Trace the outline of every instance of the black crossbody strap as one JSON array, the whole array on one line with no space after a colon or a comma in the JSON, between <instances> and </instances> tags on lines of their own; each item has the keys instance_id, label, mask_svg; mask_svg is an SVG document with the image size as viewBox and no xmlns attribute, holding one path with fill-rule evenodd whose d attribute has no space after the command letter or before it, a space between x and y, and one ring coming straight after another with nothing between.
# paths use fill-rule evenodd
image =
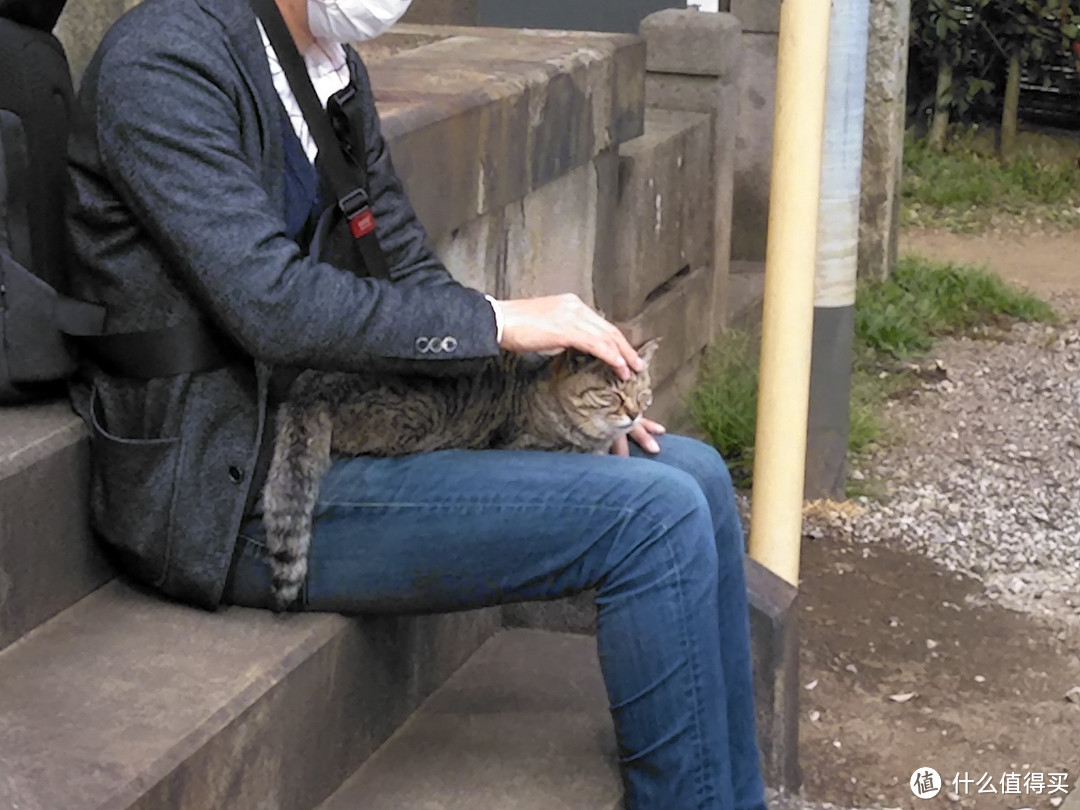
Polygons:
<instances>
[{"instance_id":1,"label":"black crossbody strap","mask_svg":"<svg viewBox=\"0 0 1080 810\"><path fill-rule=\"evenodd\" d=\"M135 333L116 334L80 338L79 344L92 360L105 371L114 376L145 380L187 374L209 372L249 358L230 340L208 323L200 320L161 329Z\"/></svg>"},{"instance_id":2,"label":"black crossbody strap","mask_svg":"<svg viewBox=\"0 0 1080 810\"><path fill-rule=\"evenodd\" d=\"M385 260L375 234L375 219L371 209L367 188L366 154L360 154L351 164L346 158L329 116L319 100L303 59L274 0L249 0L264 28L318 148L318 162L356 241L368 273L377 276L386 276Z\"/></svg>"}]
</instances>

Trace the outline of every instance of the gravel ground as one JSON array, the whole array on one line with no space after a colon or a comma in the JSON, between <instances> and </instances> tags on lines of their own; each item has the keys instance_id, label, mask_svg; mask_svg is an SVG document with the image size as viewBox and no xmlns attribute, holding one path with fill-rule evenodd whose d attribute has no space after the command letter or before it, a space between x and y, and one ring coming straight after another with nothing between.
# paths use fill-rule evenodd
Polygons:
<instances>
[{"instance_id":1,"label":"gravel ground","mask_svg":"<svg viewBox=\"0 0 1080 810\"><path fill-rule=\"evenodd\" d=\"M1022 324L975 339L963 338L941 340L934 353L945 378L925 382L908 396L889 402L889 422L900 431L901 439L863 458L849 476L880 495L844 504L819 503L808 508L803 532L811 538L838 531L855 543L887 542L894 547L921 553L948 569L977 579L984 586L976 600L995 601L1011 609L1080 622L1080 487L1076 486L1080 459L1080 337L1076 298L1059 296L1052 302L1064 318L1061 325Z\"/></svg>"}]
</instances>

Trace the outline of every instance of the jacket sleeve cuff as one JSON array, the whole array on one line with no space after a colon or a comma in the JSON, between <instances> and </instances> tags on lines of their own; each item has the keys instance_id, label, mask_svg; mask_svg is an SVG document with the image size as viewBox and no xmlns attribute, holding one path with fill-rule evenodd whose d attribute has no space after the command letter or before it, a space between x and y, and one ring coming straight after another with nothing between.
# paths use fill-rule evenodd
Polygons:
<instances>
[{"instance_id":1,"label":"jacket sleeve cuff","mask_svg":"<svg viewBox=\"0 0 1080 810\"><path fill-rule=\"evenodd\" d=\"M492 309L494 315L496 328L496 344L501 346L504 328L504 316L502 307L500 302L490 295L484 295Z\"/></svg>"}]
</instances>

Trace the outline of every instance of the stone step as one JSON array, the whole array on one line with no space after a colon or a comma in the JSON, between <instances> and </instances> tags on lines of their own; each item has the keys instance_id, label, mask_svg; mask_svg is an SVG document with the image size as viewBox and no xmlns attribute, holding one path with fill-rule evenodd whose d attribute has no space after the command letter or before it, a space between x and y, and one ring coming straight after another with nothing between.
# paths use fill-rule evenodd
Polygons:
<instances>
[{"instance_id":1,"label":"stone step","mask_svg":"<svg viewBox=\"0 0 1080 810\"><path fill-rule=\"evenodd\" d=\"M528 630L504 631L489 641L392 736L319 810L609 810L621 807L621 787L617 770L615 742L593 637Z\"/></svg>"},{"instance_id":2,"label":"stone step","mask_svg":"<svg viewBox=\"0 0 1080 810\"><path fill-rule=\"evenodd\" d=\"M27 810L264 810L309 810L327 796L413 712L423 699L446 680L498 627L499 613L493 610L433 617L375 617L356 619L317 614L277 616L267 612L230 608L215 614L172 604L116 579L0 653L0 807Z\"/></svg>"},{"instance_id":3,"label":"stone step","mask_svg":"<svg viewBox=\"0 0 1080 810\"><path fill-rule=\"evenodd\" d=\"M65 401L0 409L0 650L66 608L111 579L114 574L90 534L87 517L89 458L88 442L84 426Z\"/></svg>"}]
</instances>

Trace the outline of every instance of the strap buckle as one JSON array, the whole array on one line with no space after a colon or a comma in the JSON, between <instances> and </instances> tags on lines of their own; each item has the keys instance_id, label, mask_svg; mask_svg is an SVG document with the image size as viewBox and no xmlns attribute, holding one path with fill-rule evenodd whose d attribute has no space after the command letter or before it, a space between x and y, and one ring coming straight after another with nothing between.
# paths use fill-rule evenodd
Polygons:
<instances>
[{"instance_id":1,"label":"strap buckle","mask_svg":"<svg viewBox=\"0 0 1080 810\"><path fill-rule=\"evenodd\" d=\"M360 239L369 235L375 231L376 223L374 215L371 209L368 194L363 188L357 188L337 202L340 209L348 222L353 238Z\"/></svg>"}]
</instances>

